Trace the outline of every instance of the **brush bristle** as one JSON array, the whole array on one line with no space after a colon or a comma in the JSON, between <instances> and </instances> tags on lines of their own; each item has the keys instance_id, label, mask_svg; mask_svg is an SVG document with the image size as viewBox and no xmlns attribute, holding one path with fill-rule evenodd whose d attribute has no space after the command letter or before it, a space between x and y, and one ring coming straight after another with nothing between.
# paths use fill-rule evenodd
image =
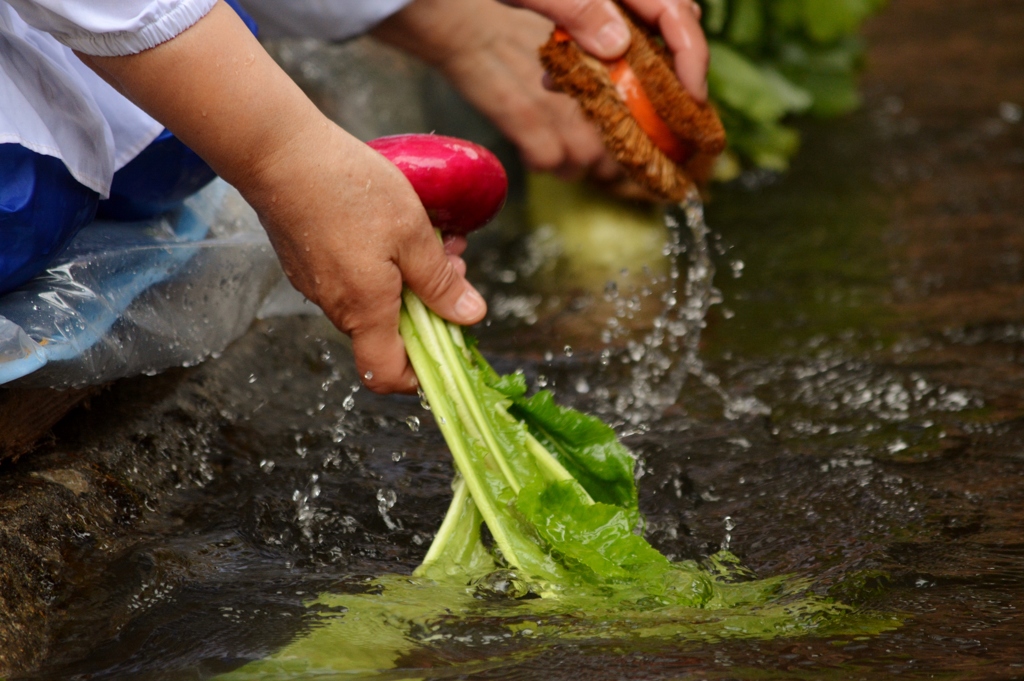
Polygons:
<instances>
[{"instance_id":1,"label":"brush bristle","mask_svg":"<svg viewBox=\"0 0 1024 681\"><path fill-rule=\"evenodd\" d=\"M684 166L677 165L657 147L636 121L619 95L604 64L585 53L573 42L558 40L554 34L540 50L541 60L554 86L577 100L586 116L598 126L607 148L635 182L663 200L678 201L683 199L694 184L707 181L716 156L724 149L725 135L716 113L710 105L698 103L683 90L675 76L666 50L654 41L654 36L629 19L633 40L625 58L642 83L655 109L676 136L696 151Z\"/></svg>"}]
</instances>

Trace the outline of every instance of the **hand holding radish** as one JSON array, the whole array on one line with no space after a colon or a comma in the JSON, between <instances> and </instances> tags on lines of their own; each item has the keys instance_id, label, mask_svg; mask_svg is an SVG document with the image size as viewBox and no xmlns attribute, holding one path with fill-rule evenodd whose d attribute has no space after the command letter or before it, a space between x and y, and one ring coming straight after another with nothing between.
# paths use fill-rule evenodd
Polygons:
<instances>
[{"instance_id":1,"label":"hand holding radish","mask_svg":"<svg viewBox=\"0 0 1024 681\"><path fill-rule=\"evenodd\" d=\"M338 328L351 336L357 369L364 383L375 392L410 392L418 386L398 331L403 284L417 294L428 306L444 318L460 324L476 324L486 313L486 302L464 278L465 266L458 256L465 244L464 237L448 241L443 249L421 200L398 167L332 124L306 139L296 140L288 155L265 172L263 188L250 201L256 206L290 281L310 300L319 305ZM464 234L469 224L463 211L473 213L481 208L434 179L434 197L449 201L448 217ZM405 145L385 140L384 148L399 165L430 156L419 136L412 136ZM504 171L499 178L492 173L492 185L500 180L502 192L490 191L491 206L482 209L490 218L504 200ZM450 177L457 183L469 172L482 176L479 163L471 168L456 164ZM436 147L433 158L441 157L441 148ZM449 143L445 153L454 154Z\"/></svg>"}]
</instances>

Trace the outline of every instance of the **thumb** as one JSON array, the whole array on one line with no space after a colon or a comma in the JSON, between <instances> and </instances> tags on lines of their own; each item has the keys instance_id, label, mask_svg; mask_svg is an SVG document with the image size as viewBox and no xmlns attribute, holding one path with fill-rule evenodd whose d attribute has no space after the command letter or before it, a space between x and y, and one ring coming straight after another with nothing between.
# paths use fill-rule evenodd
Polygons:
<instances>
[{"instance_id":1,"label":"thumb","mask_svg":"<svg viewBox=\"0 0 1024 681\"><path fill-rule=\"evenodd\" d=\"M405 241L399 255L398 266L408 287L431 309L443 318L461 325L470 325L479 322L486 313L486 301L459 272L446 254L440 242L431 230L420 230L424 235Z\"/></svg>"},{"instance_id":2,"label":"thumb","mask_svg":"<svg viewBox=\"0 0 1024 681\"><path fill-rule=\"evenodd\" d=\"M520 7L534 11L547 17L563 28L588 52L601 59L614 59L622 56L630 43L630 33L620 13L611 0L576 0L570 3L563 0L505 0L507 4Z\"/></svg>"}]
</instances>

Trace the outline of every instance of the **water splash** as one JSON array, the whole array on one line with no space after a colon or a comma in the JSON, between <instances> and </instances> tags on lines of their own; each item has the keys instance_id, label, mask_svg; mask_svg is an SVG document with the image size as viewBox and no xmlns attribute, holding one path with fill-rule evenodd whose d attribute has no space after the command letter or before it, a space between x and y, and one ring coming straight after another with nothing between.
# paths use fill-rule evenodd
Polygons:
<instances>
[{"instance_id":1,"label":"water splash","mask_svg":"<svg viewBox=\"0 0 1024 681\"><path fill-rule=\"evenodd\" d=\"M378 511L388 529L392 531L403 528L399 521L392 519L389 512L394 506L397 501L397 495L395 491L390 489L378 489L376 496L378 504Z\"/></svg>"},{"instance_id":2,"label":"water splash","mask_svg":"<svg viewBox=\"0 0 1024 681\"><path fill-rule=\"evenodd\" d=\"M643 299L653 295L655 285L664 285L660 297L661 311L654 319L650 329L640 340L628 338L624 351L618 351L618 361L631 365L628 388L616 396L615 411L633 426L641 426L675 403L688 377L694 377L721 399L725 417L732 419L743 415L768 413L768 407L752 397L735 398L722 387L720 379L705 367L699 355L701 332L705 328L708 311L723 300L721 293L714 285L715 266L712 257L703 205L699 193L694 188L676 209L665 214L669 235L663 254L670 259L670 268L666 278L649 277L650 283L631 295L623 296L617 284L611 281L605 290L605 300L615 303L615 314L609 320L602 338L607 344L630 333L621 320L632 319L643 303ZM605 367L610 363L613 353L607 350L600 359ZM685 276L680 266L683 254L688 255ZM734 277L742 270L742 265L732 264ZM687 238L684 244L684 223Z\"/></svg>"}]
</instances>

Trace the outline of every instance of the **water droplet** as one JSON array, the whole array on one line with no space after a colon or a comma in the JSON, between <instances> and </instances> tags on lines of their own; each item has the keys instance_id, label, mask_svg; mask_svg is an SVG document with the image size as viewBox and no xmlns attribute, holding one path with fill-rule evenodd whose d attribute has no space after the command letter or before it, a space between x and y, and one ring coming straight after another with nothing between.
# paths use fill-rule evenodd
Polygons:
<instances>
[{"instance_id":1,"label":"water droplet","mask_svg":"<svg viewBox=\"0 0 1024 681\"><path fill-rule=\"evenodd\" d=\"M414 432L418 432L420 425L420 421L418 417L414 416L410 416L406 418L405 422L410 429Z\"/></svg>"},{"instance_id":2,"label":"water droplet","mask_svg":"<svg viewBox=\"0 0 1024 681\"><path fill-rule=\"evenodd\" d=\"M248 378L248 383L250 384L254 384L257 380L255 374L250 374Z\"/></svg>"},{"instance_id":3,"label":"water droplet","mask_svg":"<svg viewBox=\"0 0 1024 681\"><path fill-rule=\"evenodd\" d=\"M553 359L553 353L550 351L546 351L544 354L544 361L547 362L551 362Z\"/></svg>"},{"instance_id":4,"label":"water droplet","mask_svg":"<svg viewBox=\"0 0 1024 681\"><path fill-rule=\"evenodd\" d=\"M364 380L369 381L373 379L374 375L372 371L371 370L367 370L364 374L363 376Z\"/></svg>"},{"instance_id":5,"label":"water droplet","mask_svg":"<svg viewBox=\"0 0 1024 681\"><path fill-rule=\"evenodd\" d=\"M590 388L589 384L585 378L581 377L577 381L575 385L575 389L577 393L582 394L586 394L590 392Z\"/></svg>"},{"instance_id":6,"label":"water droplet","mask_svg":"<svg viewBox=\"0 0 1024 681\"><path fill-rule=\"evenodd\" d=\"M404 457L406 453L404 451L402 452L392 452L391 457L393 462L398 462Z\"/></svg>"},{"instance_id":7,"label":"water droplet","mask_svg":"<svg viewBox=\"0 0 1024 681\"><path fill-rule=\"evenodd\" d=\"M1012 124L1018 123L1024 120L1024 110L1020 105L1010 102L1002 102L999 106L999 116L1004 122Z\"/></svg>"},{"instance_id":8,"label":"water droplet","mask_svg":"<svg viewBox=\"0 0 1024 681\"><path fill-rule=\"evenodd\" d=\"M732 271L733 278L741 278L745 265L743 261L739 259L730 262L730 267Z\"/></svg>"},{"instance_id":9,"label":"water droplet","mask_svg":"<svg viewBox=\"0 0 1024 681\"><path fill-rule=\"evenodd\" d=\"M431 406L430 408L429 402L425 393L422 389L418 387L417 392L420 402L421 407L427 411L431 411Z\"/></svg>"},{"instance_id":10,"label":"water droplet","mask_svg":"<svg viewBox=\"0 0 1024 681\"><path fill-rule=\"evenodd\" d=\"M890 453L894 454L905 450L909 448L909 445L901 438L897 438L894 442L890 443L887 448Z\"/></svg>"},{"instance_id":11,"label":"water droplet","mask_svg":"<svg viewBox=\"0 0 1024 681\"><path fill-rule=\"evenodd\" d=\"M272 472L276 465L274 461L269 459L264 459L260 461L260 467L263 472L268 473Z\"/></svg>"},{"instance_id":12,"label":"water droplet","mask_svg":"<svg viewBox=\"0 0 1024 681\"><path fill-rule=\"evenodd\" d=\"M401 524L390 517L389 512L394 506L397 500L397 496L394 490L378 489L376 496L378 503L378 510L381 516L389 530L401 529Z\"/></svg>"},{"instance_id":13,"label":"water droplet","mask_svg":"<svg viewBox=\"0 0 1024 681\"><path fill-rule=\"evenodd\" d=\"M351 411L355 405L355 401L353 395L349 394L343 401L342 406L345 411Z\"/></svg>"},{"instance_id":14,"label":"water droplet","mask_svg":"<svg viewBox=\"0 0 1024 681\"><path fill-rule=\"evenodd\" d=\"M536 385L540 388L545 388L548 384L548 379L544 374L539 374L536 380Z\"/></svg>"},{"instance_id":15,"label":"water droplet","mask_svg":"<svg viewBox=\"0 0 1024 681\"><path fill-rule=\"evenodd\" d=\"M573 350L571 346L567 345L565 345L563 349L564 354L568 357L572 357L573 355Z\"/></svg>"}]
</instances>

